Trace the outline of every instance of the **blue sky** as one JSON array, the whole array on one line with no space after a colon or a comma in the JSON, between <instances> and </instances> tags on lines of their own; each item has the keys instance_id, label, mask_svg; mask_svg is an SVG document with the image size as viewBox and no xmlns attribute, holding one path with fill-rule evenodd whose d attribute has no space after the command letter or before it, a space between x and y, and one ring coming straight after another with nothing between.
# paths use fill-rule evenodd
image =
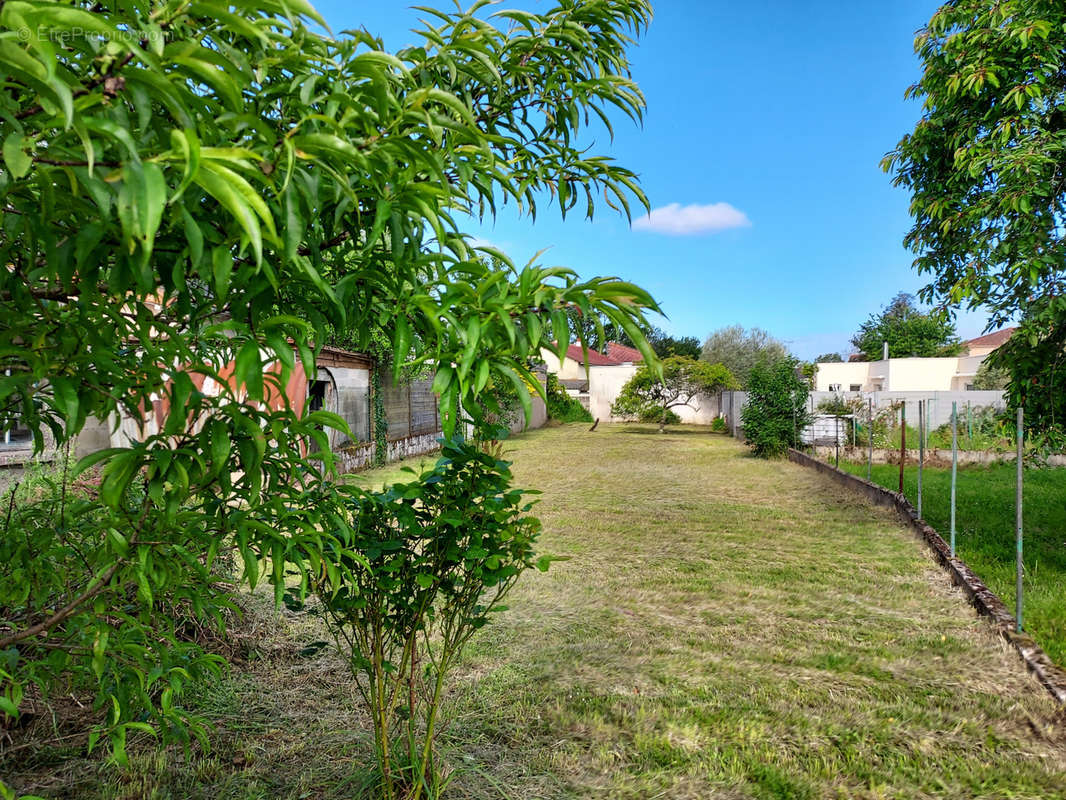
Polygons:
<instances>
[{"instance_id":1,"label":"blue sky","mask_svg":"<svg viewBox=\"0 0 1066 800\"><path fill-rule=\"evenodd\" d=\"M847 1L746 0L658 0L651 28L632 52L634 77L646 95L649 108L642 128L618 119L614 142L597 130L597 148L637 172L656 214L634 227L604 207L590 224L577 214L561 222L558 213L542 212L535 224L508 211L471 232L499 246L521 263L545 247L544 262L572 267L584 276L616 275L644 286L657 297L669 319L656 322L673 334L703 337L716 328L733 324L762 327L789 344L804 359L829 351L848 352L847 341L863 320L901 290L915 292L923 283L901 241L909 227L908 198L879 167L880 159L919 118L919 104L903 100L903 91L920 75L912 38L937 7L935 0ZM383 38L390 51L413 42L419 14L405 2L350 3L334 0L315 3L334 31L360 26ZM957 325L964 339L981 333L986 319L980 314L960 314ZM521 0L521 6L547 10L546 0ZM443 7L445 0L422 0L423 4Z\"/></svg>"}]
</instances>

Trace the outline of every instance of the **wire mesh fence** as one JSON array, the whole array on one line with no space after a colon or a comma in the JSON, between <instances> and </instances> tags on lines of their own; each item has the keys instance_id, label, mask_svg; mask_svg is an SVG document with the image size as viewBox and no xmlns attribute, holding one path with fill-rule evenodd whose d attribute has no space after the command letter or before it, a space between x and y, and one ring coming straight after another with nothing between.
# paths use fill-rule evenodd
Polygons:
<instances>
[{"instance_id":1,"label":"wire mesh fence","mask_svg":"<svg viewBox=\"0 0 1066 800\"><path fill-rule=\"evenodd\" d=\"M1030 632L1060 666L1066 666L1066 545L1062 538L1066 525L1066 472L1035 459L1026 435L1024 409L1009 414L996 410L998 447L989 463L963 463L967 444L980 443L984 420L956 400L949 408L947 424L933 428L936 417L924 400L917 403L912 413L901 403L890 420L870 402L855 414L857 438L838 467L905 495L923 519L945 536L953 556L960 558L1014 610L1016 630ZM897 431L891 438L896 452L875 462L874 454L887 449L873 447L879 433L878 416ZM824 448L818 456L832 463L835 455ZM1009 441L1009 452L1002 444Z\"/></svg>"}]
</instances>

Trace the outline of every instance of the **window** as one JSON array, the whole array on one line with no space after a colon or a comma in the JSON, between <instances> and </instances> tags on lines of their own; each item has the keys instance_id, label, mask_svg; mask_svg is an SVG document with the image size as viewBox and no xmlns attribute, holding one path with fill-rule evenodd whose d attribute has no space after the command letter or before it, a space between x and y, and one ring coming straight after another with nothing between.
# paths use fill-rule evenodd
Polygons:
<instances>
[{"instance_id":1,"label":"window","mask_svg":"<svg viewBox=\"0 0 1066 800\"><path fill-rule=\"evenodd\" d=\"M861 392L862 388L861 384L850 384L849 389L850 392Z\"/></svg>"},{"instance_id":2,"label":"window","mask_svg":"<svg viewBox=\"0 0 1066 800\"><path fill-rule=\"evenodd\" d=\"M837 392L841 391L841 384L837 383L832 383L834 384L829 384L829 392Z\"/></svg>"}]
</instances>

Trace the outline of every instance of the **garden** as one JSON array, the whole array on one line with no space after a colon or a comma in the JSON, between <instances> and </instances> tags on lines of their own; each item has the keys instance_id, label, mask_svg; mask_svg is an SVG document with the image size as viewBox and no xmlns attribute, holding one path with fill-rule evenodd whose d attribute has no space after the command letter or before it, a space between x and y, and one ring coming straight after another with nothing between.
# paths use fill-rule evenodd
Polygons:
<instances>
[{"instance_id":1,"label":"garden","mask_svg":"<svg viewBox=\"0 0 1066 800\"><path fill-rule=\"evenodd\" d=\"M594 433L577 423L524 434L504 442L517 485L542 488L537 511L545 526L539 549L561 560L518 583L501 615L472 638L445 689L438 740L446 797L760 798L1048 798L1062 795L1066 746L1060 711L964 600L914 537L887 513L848 496L816 474L792 464L751 458L737 441L691 425L658 434L656 425L602 425ZM131 734L129 767L115 768L102 755L84 756L84 736L41 718L31 724L38 735L0 760L0 773L22 790L46 797L113 798L344 798L364 796L372 782L373 727L344 660L321 642L328 638L319 617L285 607L276 612L269 590L241 594L242 618L216 646L230 668L190 690L187 705L210 724L207 745L161 747L148 733ZM361 474L352 480L371 491L433 464L428 458Z\"/></svg>"},{"instance_id":2,"label":"garden","mask_svg":"<svg viewBox=\"0 0 1066 800\"><path fill-rule=\"evenodd\" d=\"M808 374L792 356L752 363L736 374L683 337L668 345L652 324L664 310L647 289L587 264L547 265L541 250L524 264L476 234L506 205L524 224L546 211L592 220L608 210L638 231L656 214L632 167L613 160L616 121L643 122L646 106L630 54L653 20L649 0L564 0L529 11L482 1L424 15L397 50L359 23L336 34L307 0L134 4L7 0L0 20L0 434L29 452L4 485L0 544L0 798L372 798L376 800L519 797L1044 798L1066 794L1063 710L1045 695L896 520L779 458L802 426ZM1051 423L1064 418L1054 376L1064 350L1060 277L1058 176L1036 176L1037 188L981 181L994 198L971 197L965 176L1025 181L1039 169L986 169L990 156L962 146L948 125L921 123L884 162L913 194L919 271L947 270L923 295L988 306L994 324L1021 315L1008 401ZM1008 98L992 105L1030 114L1016 135L1059 122L1034 75L1061 75L1060 26L977 0L976 22L1007 27ZM334 446L370 437L379 464L390 448L384 374L425 380L440 454L351 478L339 474ZM558 360L610 332L641 360L616 410L632 426L595 421L561 383L538 378L546 350ZM955 119L958 88L978 93L992 67L978 63L966 79L941 72L985 47L944 55L976 32L949 2L918 40L927 113ZM751 400L742 415L754 454L709 426L669 429L696 395L746 384ZM328 410L337 386L320 359L328 349L358 361L361 406ZM1037 521L1033 573L1054 587L1053 516ZM559 425L507 439L508 423L530 418L538 393ZM990 526L967 544L992 565L1001 552ZM1050 203L1025 232L1010 227L1036 203ZM1046 136L1036 153L1041 169L1061 163ZM1051 600L1033 620L1055 642ZM733 227L752 227L744 213L717 202ZM970 259L976 241L1006 242Z\"/></svg>"}]
</instances>

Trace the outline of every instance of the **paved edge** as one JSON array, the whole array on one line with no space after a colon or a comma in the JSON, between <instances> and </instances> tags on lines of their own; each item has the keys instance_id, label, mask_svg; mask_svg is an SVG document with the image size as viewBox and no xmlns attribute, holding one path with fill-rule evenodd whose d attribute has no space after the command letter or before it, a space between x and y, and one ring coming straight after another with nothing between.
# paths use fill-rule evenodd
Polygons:
<instances>
[{"instance_id":1,"label":"paved edge","mask_svg":"<svg viewBox=\"0 0 1066 800\"><path fill-rule=\"evenodd\" d=\"M987 616L995 630L1017 650L1029 670L1059 703L1066 705L1066 672L1053 663L1029 635L1015 632L1015 619L1000 598L990 590L962 560L951 555L950 547L937 531L917 515L917 511L903 495L849 473L844 472L801 451L790 449L788 455L790 461L804 466L811 467L879 505L891 507L933 551L939 563L949 572L955 583L961 587L978 613Z\"/></svg>"}]
</instances>

